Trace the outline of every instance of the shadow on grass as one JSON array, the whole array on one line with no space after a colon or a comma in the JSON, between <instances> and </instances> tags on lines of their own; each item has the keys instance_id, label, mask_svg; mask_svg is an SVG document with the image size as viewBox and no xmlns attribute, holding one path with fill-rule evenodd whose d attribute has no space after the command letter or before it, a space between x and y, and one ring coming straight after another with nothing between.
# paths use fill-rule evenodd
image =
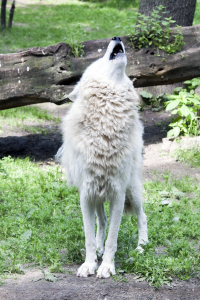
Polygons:
<instances>
[{"instance_id":1,"label":"shadow on grass","mask_svg":"<svg viewBox=\"0 0 200 300\"><path fill-rule=\"evenodd\" d=\"M0 138L0 159L6 156L24 158L28 156L31 160L36 161L45 161L55 157L54 156L62 143L62 138L60 134L52 135L33 134L25 136L14 136L4 137Z\"/></svg>"}]
</instances>

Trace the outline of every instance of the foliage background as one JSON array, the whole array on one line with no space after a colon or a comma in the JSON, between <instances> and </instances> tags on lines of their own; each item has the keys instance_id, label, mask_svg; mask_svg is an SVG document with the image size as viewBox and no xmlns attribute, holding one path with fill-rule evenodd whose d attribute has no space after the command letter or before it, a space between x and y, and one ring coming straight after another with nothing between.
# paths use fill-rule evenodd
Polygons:
<instances>
[{"instance_id":1,"label":"foliage background","mask_svg":"<svg viewBox=\"0 0 200 300\"><path fill-rule=\"evenodd\" d=\"M9 30L7 29L0 33L1 37L0 42L0 53L5 53L14 52L19 49L24 49L35 46L38 47L52 45L61 42L69 42L71 36L80 43L86 40L101 39L116 36L122 36L127 34L127 24L136 24L136 15L139 5L139 0L118 0L110 0L98 3L97 1L93 2L70 0L66 1L33 1L29 0L24 2L26 5L20 7L17 3L14 18L13 28ZM200 2L197 2L194 20L194 25L200 23ZM7 20L9 16L9 4L7 7ZM46 5L39 4L44 2L48 4ZM62 4L55 5L55 4L60 3ZM29 3L35 3L29 5Z\"/></svg>"}]
</instances>

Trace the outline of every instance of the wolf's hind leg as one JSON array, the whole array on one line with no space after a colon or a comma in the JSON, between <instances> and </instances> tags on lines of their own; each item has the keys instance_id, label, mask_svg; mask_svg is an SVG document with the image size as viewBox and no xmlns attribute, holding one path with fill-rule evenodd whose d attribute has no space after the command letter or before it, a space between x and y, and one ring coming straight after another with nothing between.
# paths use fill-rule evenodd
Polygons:
<instances>
[{"instance_id":1,"label":"wolf's hind leg","mask_svg":"<svg viewBox=\"0 0 200 300\"><path fill-rule=\"evenodd\" d=\"M148 236L147 223L146 216L143 210L142 203L142 183L140 179L141 178L134 178L134 180L131 186L127 189L126 194L126 201L125 208L127 206L131 213L135 212L137 216L138 228L139 236L138 245L137 250L138 248L141 252L142 251L141 244L145 244L148 243Z\"/></svg>"},{"instance_id":2,"label":"wolf's hind leg","mask_svg":"<svg viewBox=\"0 0 200 300\"><path fill-rule=\"evenodd\" d=\"M87 193L81 192L80 195L81 210L82 210L84 226L85 234L86 257L85 261L80 267L77 272L77 276L82 277L86 277L95 273L95 271L97 268L97 260L96 249L95 228L95 200L92 199L87 196Z\"/></svg>"},{"instance_id":3,"label":"wolf's hind leg","mask_svg":"<svg viewBox=\"0 0 200 300\"><path fill-rule=\"evenodd\" d=\"M106 232L107 219L104 208L104 202L100 199L99 198L96 202L96 206L97 222L97 231L96 235L97 251L99 255L102 255L104 252L104 243Z\"/></svg>"}]
</instances>

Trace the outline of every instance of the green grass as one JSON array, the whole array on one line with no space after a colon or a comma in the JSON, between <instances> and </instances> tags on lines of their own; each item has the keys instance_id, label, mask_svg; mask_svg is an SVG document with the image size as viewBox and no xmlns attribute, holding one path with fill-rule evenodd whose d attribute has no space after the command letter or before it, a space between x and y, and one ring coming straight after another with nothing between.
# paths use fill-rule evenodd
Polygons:
<instances>
[{"instance_id":1,"label":"green grass","mask_svg":"<svg viewBox=\"0 0 200 300\"><path fill-rule=\"evenodd\" d=\"M40 266L49 266L51 271L61 271L63 263L84 262L84 234L81 211L79 201L79 194L76 188L68 188L63 176L58 167L46 167L42 169L27 159L23 160L6 157L0 161L0 258L0 271L2 275L13 272L21 272L21 264L30 263ZM199 243L200 235L200 192L198 183L193 179L187 177L177 180L168 173L164 173L163 180L156 180L144 183L144 207L148 220L149 244L145 247L145 251L141 254L134 250L137 245L138 234L136 218L123 216L120 228L118 242L118 250L116 254L117 267L125 271L137 274L139 280L147 279L149 283L158 287L165 283L169 284L173 276L183 279L187 279L194 275L194 271L198 277L200 270ZM156 249L160 246L164 247L164 252L156 255ZM163 197L169 199L169 204L164 206L161 202ZM109 210L109 203L106 203L107 215Z\"/></svg>"},{"instance_id":2,"label":"green grass","mask_svg":"<svg viewBox=\"0 0 200 300\"><path fill-rule=\"evenodd\" d=\"M199 242L200 236L200 217L199 213L200 207L200 192L198 182L188 177L177 179L173 178L168 172L163 175L164 181L155 180L144 184L144 190L145 202L144 206L148 221L148 231L150 243L146 247L146 249L142 255L133 250L137 242L137 228L136 221L133 217L129 219L129 223L125 222L121 227L118 245L123 244L122 250L117 252L117 256L122 263L121 267L128 272L133 272L139 275L140 278L146 278L150 284L154 284L157 287L165 283L169 284L173 275L181 279L187 279L194 274L194 270L200 271ZM155 249L160 246L164 247L163 254L155 256ZM162 204L162 199L169 201L168 205ZM135 240L130 241L134 235ZM192 198L188 197L192 192ZM122 222L125 221L125 217L123 217Z\"/></svg>"},{"instance_id":3,"label":"green grass","mask_svg":"<svg viewBox=\"0 0 200 300\"><path fill-rule=\"evenodd\" d=\"M13 28L11 30L7 29L1 33L0 46L0 52L3 53L14 52L18 49L24 49L36 46L36 47L52 45L61 42L69 42L71 37L76 41L81 42L87 40L108 38L114 36L121 36L129 33L127 27L127 23L126 19L130 20L134 24L136 21L136 15L139 1L120 1L110 0L110 1L98 3L86 2L76 2L72 5L72 1L66 1L66 4L58 5L30 5L26 7L17 7L15 12ZM193 25L200 24L200 2L197 2ZM9 15L9 8L7 5L7 19Z\"/></svg>"},{"instance_id":4,"label":"green grass","mask_svg":"<svg viewBox=\"0 0 200 300\"><path fill-rule=\"evenodd\" d=\"M128 7L124 4L124 8L118 9L118 5L101 4L85 2L81 2L73 4L51 5L52 6L38 5L29 5L28 8L23 8L17 7L15 13L14 22L21 26L14 25L12 29L1 32L0 47L0 53L14 52L18 49L24 49L35 46L37 47L44 46L53 45L60 42L68 42L72 36L79 41L107 38L108 37L124 35L126 33L123 27L123 25L125 18L133 16L135 22L136 18L137 6L134 8L134 1L131 8L130 1ZM84 33L79 37L80 34L79 25L84 29ZM123 3L123 1L119 1L119 3Z\"/></svg>"},{"instance_id":5,"label":"green grass","mask_svg":"<svg viewBox=\"0 0 200 300\"><path fill-rule=\"evenodd\" d=\"M0 234L0 271L1 273L18 271L20 263L30 262L42 265L58 266L61 262L61 256L58 251L67 249L65 260L76 261L81 261L82 258L80 249L84 247L84 233L82 228L81 215L78 191L74 188L67 188L63 176L57 168L48 167L42 169L27 159L23 160L18 159L16 160L6 157L0 163L0 225L1 229Z\"/></svg>"},{"instance_id":6,"label":"green grass","mask_svg":"<svg viewBox=\"0 0 200 300\"><path fill-rule=\"evenodd\" d=\"M33 126L29 127L31 126L24 125L24 121L36 122L41 123L48 121L60 122L60 118L56 118L47 111L35 106L27 106L23 107L15 108L0 111L0 134L2 129L3 132L3 125L6 124L10 125L12 129L12 127L17 126L34 133L33 131L41 132L41 128L37 128Z\"/></svg>"},{"instance_id":7,"label":"green grass","mask_svg":"<svg viewBox=\"0 0 200 300\"><path fill-rule=\"evenodd\" d=\"M36 46L36 47L52 45L61 42L69 42L70 38L72 37L80 42L87 40L108 38L114 36L121 36L129 33L126 26L128 25L126 19L130 20L134 24L136 21L136 15L140 1L123 1L112 0L100 3L84 2L78 2L66 1L66 4L58 5L30 5L26 7L21 7L17 6L15 11L13 28L11 30L7 29L1 33L0 46L0 53L14 52L19 49L24 49ZM194 25L200 23L200 2L197 2L196 10L194 20ZM7 6L7 19L9 15L9 6Z\"/></svg>"},{"instance_id":8,"label":"green grass","mask_svg":"<svg viewBox=\"0 0 200 300\"><path fill-rule=\"evenodd\" d=\"M173 156L178 160L181 162L182 162L194 167L200 167L200 149L199 147L195 147L191 149L175 150L173 154L171 155Z\"/></svg>"}]
</instances>

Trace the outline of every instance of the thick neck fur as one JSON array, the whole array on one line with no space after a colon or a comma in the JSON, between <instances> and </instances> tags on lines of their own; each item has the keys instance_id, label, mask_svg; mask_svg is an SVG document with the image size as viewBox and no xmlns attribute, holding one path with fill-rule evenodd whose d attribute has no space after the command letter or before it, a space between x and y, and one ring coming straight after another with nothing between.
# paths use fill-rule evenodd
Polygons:
<instances>
[{"instance_id":1,"label":"thick neck fur","mask_svg":"<svg viewBox=\"0 0 200 300\"><path fill-rule=\"evenodd\" d=\"M105 56L94 63L87 69L83 77L83 81L91 80L91 78L95 78L97 80L101 82L112 82L112 84L122 84L127 82L127 77L125 73L126 61L127 63L126 55L123 56L125 57L120 58L117 60L111 60L111 61L107 59L107 56Z\"/></svg>"},{"instance_id":2,"label":"thick neck fur","mask_svg":"<svg viewBox=\"0 0 200 300\"><path fill-rule=\"evenodd\" d=\"M104 65L104 67L102 71L102 76L103 74L104 79L111 80L114 82L118 82L123 83L124 80L126 75L125 74L125 69L126 65L124 61L123 60L120 62L116 62L115 60L109 61L109 63L106 61L105 63L106 58L102 58L102 62ZM116 66L117 63L117 68ZM106 65L106 69L105 67Z\"/></svg>"}]
</instances>

